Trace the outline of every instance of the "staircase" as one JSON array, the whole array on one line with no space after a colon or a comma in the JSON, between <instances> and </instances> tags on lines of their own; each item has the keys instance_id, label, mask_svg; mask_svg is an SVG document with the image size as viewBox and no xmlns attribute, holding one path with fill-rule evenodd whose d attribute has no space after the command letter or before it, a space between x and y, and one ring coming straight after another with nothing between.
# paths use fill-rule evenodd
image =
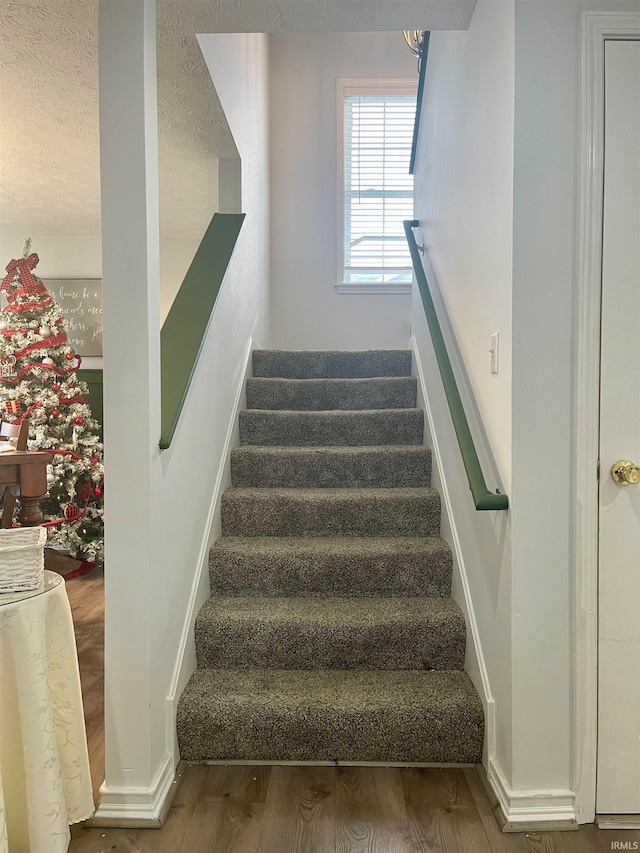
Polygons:
<instances>
[{"instance_id":1,"label":"staircase","mask_svg":"<svg viewBox=\"0 0 640 853\"><path fill-rule=\"evenodd\" d=\"M259 351L253 353L253 378L247 381L247 410L240 413L240 446L231 452L232 487L222 497L222 535L210 552L211 597L196 618L197 669L180 697L177 724L181 757L185 760L233 760L473 763L481 760L484 724L481 702L463 669L466 622L450 595L452 564L449 547L439 538L440 498L430 485L431 455L423 443L423 412L416 408L416 380L411 377L410 351L331 352Z\"/></svg>"}]
</instances>

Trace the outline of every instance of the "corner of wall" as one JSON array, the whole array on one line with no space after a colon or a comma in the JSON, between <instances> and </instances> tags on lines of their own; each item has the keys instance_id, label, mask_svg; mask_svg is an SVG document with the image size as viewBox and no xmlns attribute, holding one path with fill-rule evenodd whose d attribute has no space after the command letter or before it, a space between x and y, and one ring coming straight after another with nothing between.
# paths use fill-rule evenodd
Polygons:
<instances>
[{"instance_id":1,"label":"corner of wall","mask_svg":"<svg viewBox=\"0 0 640 853\"><path fill-rule=\"evenodd\" d=\"M515 791L509 787L499 762L494 756L489 762L487 770L487 779L491 790L495 796L501 816L502 831L506 833L511 832L575 830L579 829L575 809L575 793L569 789L521 790Z\"/></svg>"},{"instance_id":2,"label":"corner of wall","mask_svg":"<svg viewBox=\"0 0 640 853\"><path fill-rule=\"evenodd\" d=\"M133 827L160 828L167 811L175 775L175 766L171 755L167 754L151 784L147 787L128 787L108 786L105 782L100 789L100 803L92 819L86 824L95 827Z\"/></svg>"}]
</instances>

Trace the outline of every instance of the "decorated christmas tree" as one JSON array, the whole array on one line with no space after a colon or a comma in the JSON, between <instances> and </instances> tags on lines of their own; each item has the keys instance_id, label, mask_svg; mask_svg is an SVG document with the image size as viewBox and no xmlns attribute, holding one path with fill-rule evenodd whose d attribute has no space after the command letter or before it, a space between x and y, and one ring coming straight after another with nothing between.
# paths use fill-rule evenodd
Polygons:
<instances>
[{"instance_id":1,"label":"decorated christmas tree","mask_svg":"<svg viewBox=\"0 0 640 853\"><path fill-rule=\"evenodd\" d=\"M0 417L15 423L29 417L29 450L50 450L54 455L49 474L49 491L41 502L49 544L68 548L72 555L92 561L103 556L103 484L104 472L98 422L91 415L87 385L76 376L81 360L68 343L65 320L51 293L33 271L40 260L36 253L30 254L30 240L26 240L22 258L10 262L6 268L7 274L0 286L6 304L0 313Z\"/></svg>"}]
</instances>

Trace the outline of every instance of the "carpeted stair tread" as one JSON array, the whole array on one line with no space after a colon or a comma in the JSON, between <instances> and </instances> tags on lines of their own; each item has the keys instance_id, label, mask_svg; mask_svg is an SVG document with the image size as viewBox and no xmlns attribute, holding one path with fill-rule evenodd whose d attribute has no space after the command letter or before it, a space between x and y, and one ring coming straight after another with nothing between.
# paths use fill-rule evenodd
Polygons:
<instances>
[{"instance_id":1,"label":"carpeted stair tread","mask_svg":"<svg viewBox=\"0 0 640 853\"><path fill-rule=\"evenodd\" d=\"M264 350L253 351L253 377L282 378L358 378L411 375L411 350L331 351L302 351Z\"/></svg>"},{"instance_id":2,"label":"carpeted stair tread","mask_svg":"<svg viewBox=\"0 0 640 853\"><path fill-rule=\"evenodd\" d=\"M246 445L232 449L231 455L231 469L233 486L273 487L312 487L316 488L361 487L391 488L429 486L431 473L431 453L428 448L416 445L402 446L395 445L367 447L340 446L334 447L307 447Z\"/></svg>"},{"instance_id":3,"label":"carpeted stair tread","mask_svg":"<svg viewBox=\"0 0 640 853\"><path fill-rule=\"evenodd\" d=\"M440 523L440 496L436 490L429 488L408 488L386 489L364 488L342 488L336 489L231 487L224 492L221 502L222 530L224 535L321 536L345 535L350 536L428 536L438 532Z\"/></svg>"},{"instance_id":4,"label":"carpeted stair tread","mask_svg":"<svg viewBox=\"0 0 640 853\"><path fill-rule=\"evenodd\" d=\"M177 729L182 760L249 760L436 762L478 763L481 759L484 723L482 705L467 675L462 671L360 670L236 670L204 669L194 672L178 704Z\"/></svg>"},{"instance_id":5,"label":"carpeted stair tread","mask_svg":"<svg viewBox=\"0 0 640 853\"><path fill-rule=\"evenodd\" d=\"M380 377L374 378L340 379L305 379L249 378L246 385L248 409L277 410L351 410L415 408L416 404L416 379L411 377Z\"/></svg>"},{"instance_id":6,"label":"carpeted stair tread","mask_svg":"<svg viewBox=\"0 0 640 853\"><path fill-rule=\"evenodd\" d=\"M450 598L301 598L211 597L197 615L195 630L198 668L349 669L463 669L465 648L465 621L457 604Z\"/></svg>"},{"instance_id":7,"label":"carpeted stair tread","mask_svg":"<svg viewBox=\"0 0 640 853\"><path fill-rule=\"evenodd\" d=\"M440 537L299 537L223 536L211 548L209 562L211 589L218 595L299 596L417 596L424 597L449 596L451 591L452 557L450 547Z\"/></svg>"},{"instance_id":8,"label":"carpeted stair tread","mask_svg":"<svg viewBox=\"0 0 640 853\"><path fill-rule=\"evenodd\" d=\"M241 411L239 421L240 443L244 445L345 446L402 445L423 445L423 413L421 409L405 408L356 411L343 411L339 410L319 411L270 410L250 409Z\"/></svg>"}]
</instances>

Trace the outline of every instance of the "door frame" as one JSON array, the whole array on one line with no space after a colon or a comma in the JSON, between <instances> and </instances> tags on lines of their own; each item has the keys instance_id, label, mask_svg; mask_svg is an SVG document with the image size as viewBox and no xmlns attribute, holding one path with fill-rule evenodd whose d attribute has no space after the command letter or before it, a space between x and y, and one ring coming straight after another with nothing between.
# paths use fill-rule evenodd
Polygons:
<instances>
[{"instance_id":1,"label":"door frame","mask_svg":"<svg viewBox=\"0 0 640 853\"><path fill-rule=\"evenodd\" d=\"M575 811L579 823L593 822L595 818L597 755L598 639L599 427L601 286L604 155L604 46L607 39L640 39L640 13L612 12L585 12L582 16L581 115L577 246L577 329L576 392L574 413L576 444L574 527L575 594L574 599L574 655L575 677L574 712L574 759Z\"/></svg>"}]
</instances>

